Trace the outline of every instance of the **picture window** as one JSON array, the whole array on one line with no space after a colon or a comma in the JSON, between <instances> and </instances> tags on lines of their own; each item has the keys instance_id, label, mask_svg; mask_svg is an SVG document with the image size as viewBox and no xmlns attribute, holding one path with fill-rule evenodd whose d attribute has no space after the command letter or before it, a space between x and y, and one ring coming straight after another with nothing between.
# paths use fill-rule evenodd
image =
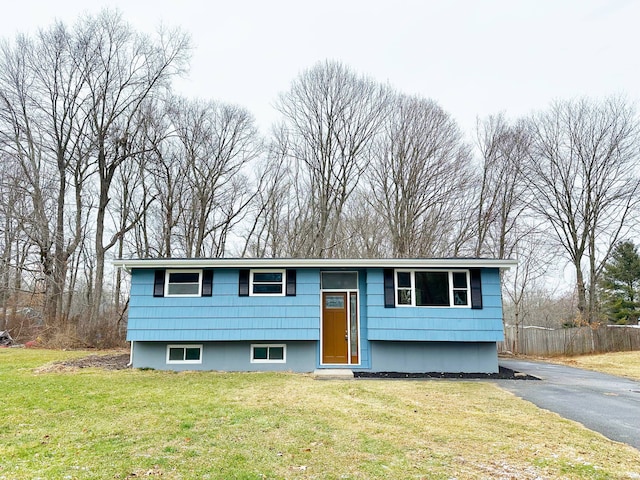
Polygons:
<instances>
[{"instance_id":1,"label":"picture window","mask_svg":"<svg viewBox=\"0 0 640 480\"><path fill-rule=\"evenodd\" d=\"M410 271L396 271L396 306L460 307L469 307L469 272L465 270L458 271L418 270Z\"/></svg>"}]
</instances>

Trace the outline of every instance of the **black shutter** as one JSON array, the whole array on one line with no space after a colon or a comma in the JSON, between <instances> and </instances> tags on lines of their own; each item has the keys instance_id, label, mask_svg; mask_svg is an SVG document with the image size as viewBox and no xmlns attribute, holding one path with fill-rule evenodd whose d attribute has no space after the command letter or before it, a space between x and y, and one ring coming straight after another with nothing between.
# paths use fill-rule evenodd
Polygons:
<instances>
[{"instance_id":1,"label":"black shutter","mask_svg":"<svg viewBox=\"0 0 640 480\"><path fill-rule=\"evenodd\" d=\"M286 270L286 296L296 296L296 270Z\"/></svg>"},{"instance_id":2,"label":"black shutter","mask_svg":"<svg viewBox=\"0 0 640 480\"><path fill-rule=\"evenodd\" d=\"M470 269L471 283L471 309L483 309L482 298L481 275L481 269Z\"/></svg>"},{"instance_id":3,"label":"black shutter","mask_svg":"<svg viewBox=\"0 0 640 480\"><path fill-rule=\"evenodd\" d=\"M240 269L239 272L239 296L249 296L249 277L250 271L246 269Z\"/></svg>"},{"instance_id":4,"label":"black shutter","mask_svg":"<svg viewBox=\"0 0 640 480\"><path fill-rule=\"evenodd\" d=\"M384 298L385 308L395 308L395 294L394 269L384 269L383 273L384 279Z\"/></svg>"},{"instance_id":5,"label":"black shutter","mask_svg":"<svg viewBox=\"0 0 640 480\"><path fill-rule=\"evenodd\" d=\"M155 297L164 297L165 274L165 270L155 270L154 284L153 295Z\"/></svg>"},{"instance_id":6,"label":"black shutter","mask_svg":"<svg viewBox=\"0 0 640 480\"><path fill-rule=\"evenodd\" d=\"M212 296L213 276L213 270L204 270L202 274L202 297L208 297Z\"/></svg>"}]
</instances>

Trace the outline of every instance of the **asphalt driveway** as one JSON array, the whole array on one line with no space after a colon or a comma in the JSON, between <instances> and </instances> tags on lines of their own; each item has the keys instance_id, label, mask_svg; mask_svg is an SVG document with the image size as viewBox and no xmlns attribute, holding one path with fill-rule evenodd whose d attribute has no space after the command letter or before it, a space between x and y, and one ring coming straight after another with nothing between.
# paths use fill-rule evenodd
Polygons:
<instances>
[{"instance_id":1,"label":"asphalt driveway","mask_svg":"<svg viewBox=\"0 0 640 480\"><path fill-rule=\"evenodd\" d=\"M619 441L640 449L640 382L595 372L549 363L509 359L500 361L500 365L516 371L539 377L542 381L495 380L501 387L538 406L580 423L586 427L602 434L612 440Z\"/></svg>"}]
</instances>

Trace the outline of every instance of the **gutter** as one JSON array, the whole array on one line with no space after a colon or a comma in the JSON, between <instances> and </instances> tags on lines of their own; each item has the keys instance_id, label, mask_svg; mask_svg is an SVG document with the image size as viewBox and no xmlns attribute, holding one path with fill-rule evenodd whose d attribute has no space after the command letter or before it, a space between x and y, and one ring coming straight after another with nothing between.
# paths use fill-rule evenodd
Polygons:
<instances>
[{"instance_id":1,"label":"gutter","mask_svg":"<svg viewBox=\"0 0 640 480\"><path fill-rule=\"evenodd\" d=\"M457 257L459 258L377 259L330 259L308 258L177 258L135 259L117 259L113 261L113 265L130 273L133 268L327 268L468 268L493 268L508 269L516 266L518 261L507 259L495 259L467 258Z\"/></svg>"},{"instance_id":2,"label":"gutter","mask_svg":"<svg viewBox=\"0 0 640 480\"><path fill-rule=\"evenodd\" d=\"M130 347L130 359L128 365L127 363L127 367L131 367L133 363L133 352L134 342L132 339Z\"/></svg>"}]
</instances>

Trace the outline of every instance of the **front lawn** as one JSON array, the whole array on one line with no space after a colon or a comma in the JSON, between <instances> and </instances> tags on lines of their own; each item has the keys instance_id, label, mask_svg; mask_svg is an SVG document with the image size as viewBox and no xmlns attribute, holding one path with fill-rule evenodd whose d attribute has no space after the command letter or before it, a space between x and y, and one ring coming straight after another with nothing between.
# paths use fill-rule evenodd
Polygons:
<instances>
[{"instance_id":1,"label":"front lawn","mask_svg":"<svg viewBox=\"0 0 640 480\"><path fill-rule=\"evenodd\" d=\"M49 373L37 373L34 369L48 362L87 355L87 352L63 352L40 350L0 349L0 479L123 479L127 478L212 479L313 478L322 479L416 478L433 479L640 478L640 451L608 440L579 425L537 408L485 381L410 381L384 380L319 381L305 375L266 373L180 373L132 370L110 371L92 368L74 370L48 369Z\"/></svg>"},{"instance_id":2,"label":"front lawn","mask_svg":"<svg viewBox=\"0 0 640 480\"><path fill-rule=\"evenodd\" d=\"M633 379L640 381L640 351L632 351L628 352L617 352L601 354L576 356L570 357L553 357L548 360L552 362L556 362L572 366L601 372Z\"/></svg>"}]
</instances>

